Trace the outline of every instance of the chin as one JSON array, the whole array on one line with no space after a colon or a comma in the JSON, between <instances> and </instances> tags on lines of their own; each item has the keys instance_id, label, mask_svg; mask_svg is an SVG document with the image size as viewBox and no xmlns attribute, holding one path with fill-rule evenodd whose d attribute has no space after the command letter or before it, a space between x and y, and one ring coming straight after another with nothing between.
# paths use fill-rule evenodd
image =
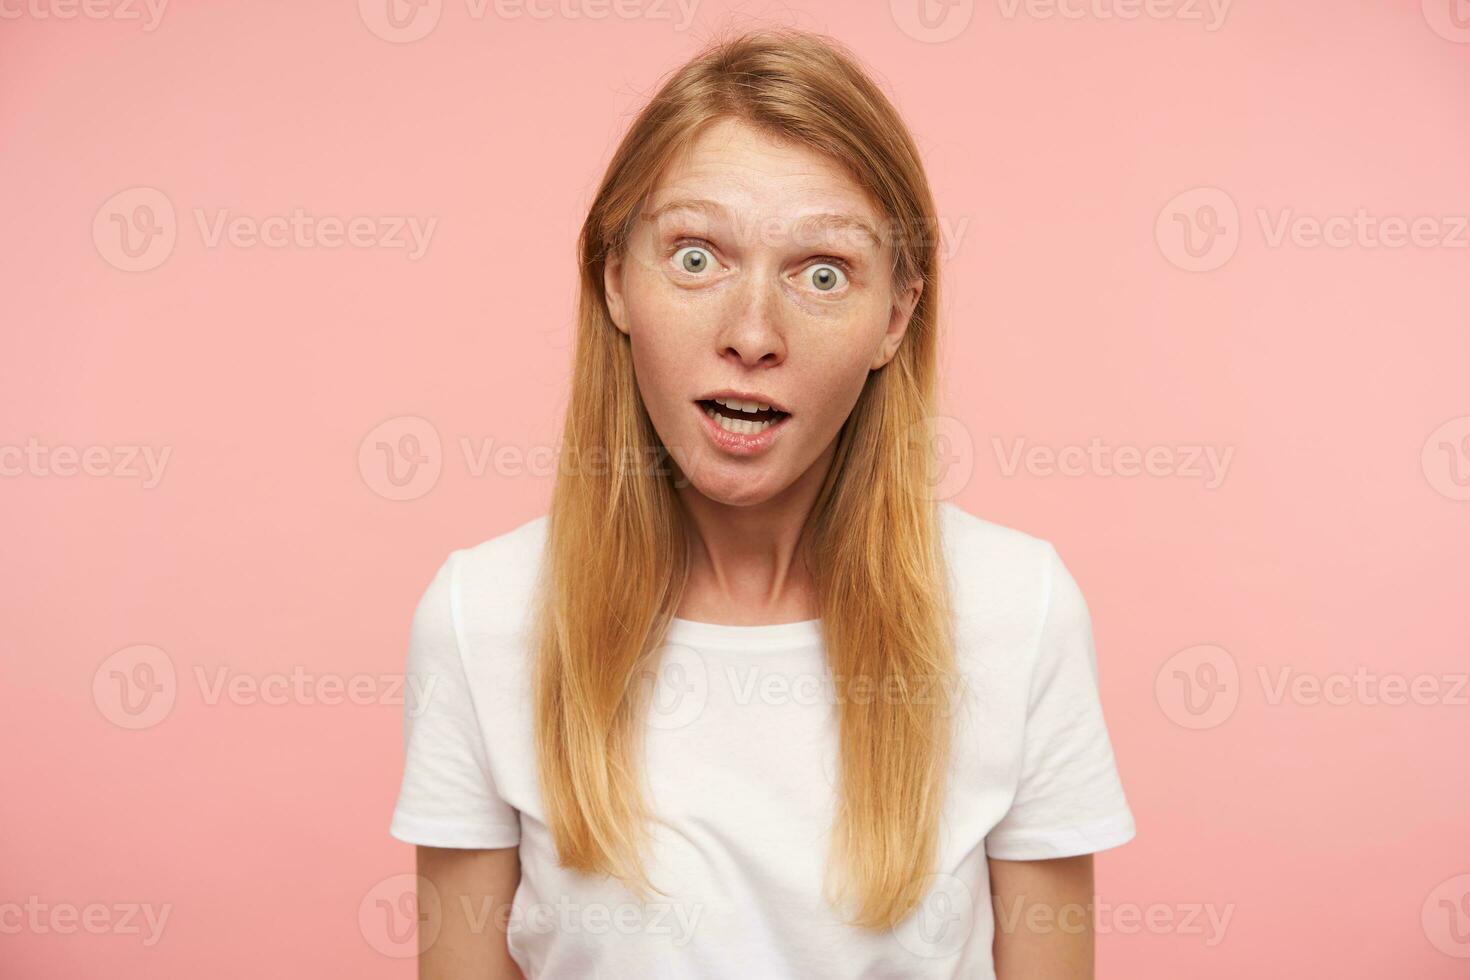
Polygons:
<instances>
[{"instance_id":1,"label":"chin","mask_svg":"<svg viewBox=\"0 0 1470 980\"><path fill-rule=\"evenodd\" d=\"M746 507L761 504L773 498L779 491L779 484L763 479L752 480L750 473L731 472L719 474L703 473L689 479L689 488L713 502L732 507Z\"/></svg>"}]
</instances>

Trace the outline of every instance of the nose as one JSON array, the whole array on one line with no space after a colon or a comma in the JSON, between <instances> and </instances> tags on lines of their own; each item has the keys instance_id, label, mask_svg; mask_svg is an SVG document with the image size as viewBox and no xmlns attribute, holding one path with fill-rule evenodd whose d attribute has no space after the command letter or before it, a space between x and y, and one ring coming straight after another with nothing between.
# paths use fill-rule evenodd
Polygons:
<instances>
[{"instance_id":1,"label":"nose","mask_svg":"<svg viewBox=\"0 0 1470 980\"><path fill-rule=\"evenodd\" d=\"M771 366L785 360L786 338L781 316L779 286L767 276L751 275L739 290L732 291L728 308L722 313L722 322L717 341L720 357L737 359L746 367Z\"/></svg>"}]
</instances>

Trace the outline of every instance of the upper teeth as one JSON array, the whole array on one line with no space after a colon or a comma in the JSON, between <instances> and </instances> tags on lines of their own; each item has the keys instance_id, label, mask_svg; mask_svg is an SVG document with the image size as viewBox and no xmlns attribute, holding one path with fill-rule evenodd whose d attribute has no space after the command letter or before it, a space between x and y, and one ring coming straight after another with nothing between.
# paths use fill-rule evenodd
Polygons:
<instances>
[{"instance_id":1,"label":"upper teeth","mask_svg":"<svg viewBox=\"0 0 1470 980\"><path fill-rule=\"evenodd\" d=\"M737 410L747 412L752 412L769 409L770 405L751 401L743 401L738 399L720 398L711 399L721 405Z\"/></svg>"}]
</instances>

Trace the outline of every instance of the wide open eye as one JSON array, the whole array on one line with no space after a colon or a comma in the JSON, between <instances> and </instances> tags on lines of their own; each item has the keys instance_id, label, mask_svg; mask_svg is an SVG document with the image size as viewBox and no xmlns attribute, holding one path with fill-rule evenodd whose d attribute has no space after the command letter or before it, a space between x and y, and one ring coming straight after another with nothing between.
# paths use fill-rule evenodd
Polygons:
<instances>
[{"instance_id":1,"label":"wide open eye","mask_svg":"<svg viewBox=\"0 0 1470 980\"><path fill-rule=\"evenodd\" d=\"M703 274L712 265L712 257L708 250L701 246L694 245L680 247L674 254L674 259L681 269L686 272L697 275Z\"/></svg>"},{"instance_id":2,"label":"wide open eye","mask_svg":"<svg viewBox=\"0 0 1470 980\"><path fill-rule=\"evenodd\" d=\"M814 264L806 269L803 274L807 276L812 286L818 291L829 292L839 289L848 282L845 271L838 265L824 262Z\"/></svg>"}]
</instances>

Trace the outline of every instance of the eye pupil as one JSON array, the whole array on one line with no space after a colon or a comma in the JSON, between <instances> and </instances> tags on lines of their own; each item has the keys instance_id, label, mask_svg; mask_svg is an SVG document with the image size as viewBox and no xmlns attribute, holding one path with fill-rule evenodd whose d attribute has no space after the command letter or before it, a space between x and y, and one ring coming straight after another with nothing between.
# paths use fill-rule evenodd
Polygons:
<instances>
[{"instance_id":1,"label":"eye pupil","mask_svg":"<svg viewBox=\"0 0 1470 980\"><path fill-rule=\"evenodd\" d=\"M690 249L683 257L682 264L687 271L694 272L702 271L706 267L707 262L703 252L697 249Z\"/></svg>"},{"instance_id":2,"label":"eye pupil","mask_svg":"<svg viewBox=\"0 0 1470 980\"><path fill-rule=\"evenodd\" d=\"M829 267L819 267L816 271L814 277L814 282L820 290L830 290L835 284L835 274Z\"/></svg>"}]
</instances>

